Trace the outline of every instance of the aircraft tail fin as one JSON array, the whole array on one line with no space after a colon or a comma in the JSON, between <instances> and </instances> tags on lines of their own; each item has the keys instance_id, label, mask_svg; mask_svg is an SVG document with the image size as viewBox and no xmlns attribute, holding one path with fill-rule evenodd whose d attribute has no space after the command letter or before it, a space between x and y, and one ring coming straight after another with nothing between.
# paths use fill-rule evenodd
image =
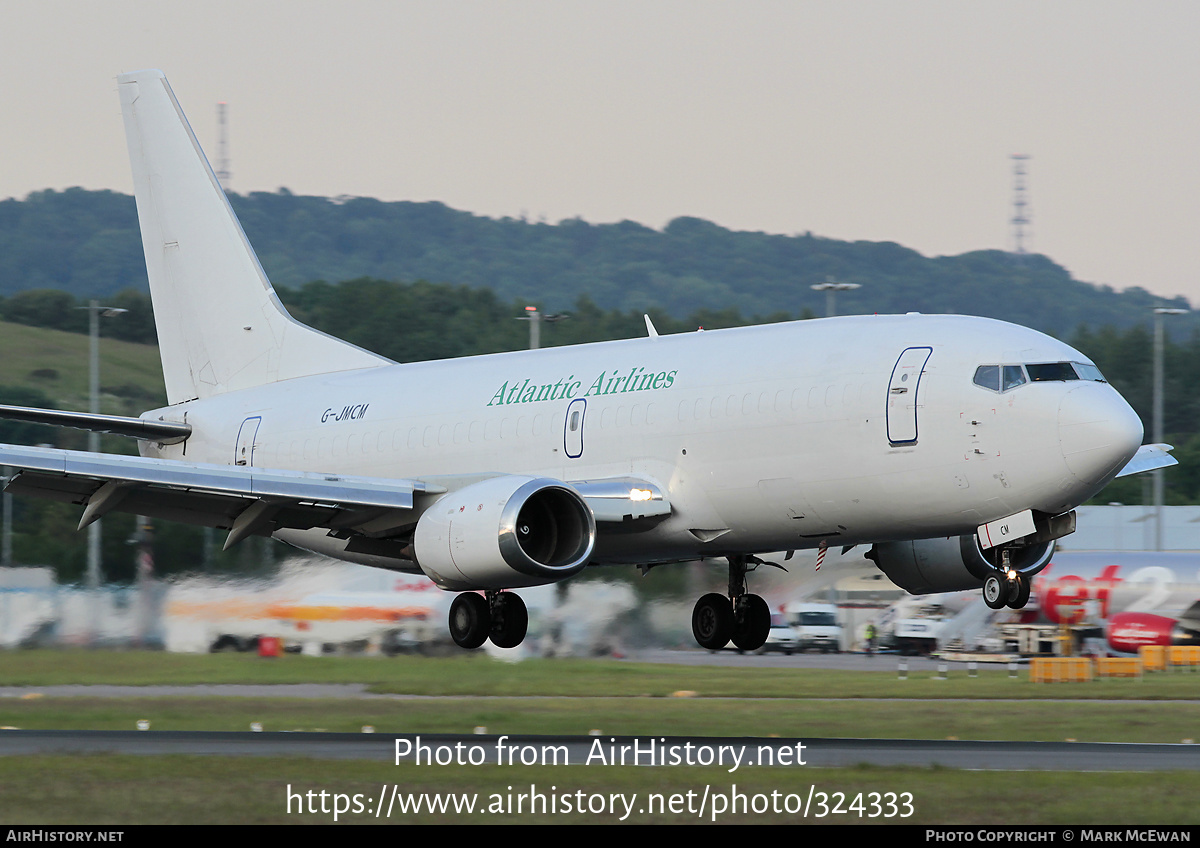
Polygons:
<instances>
[{"instance_id":1,"label":"aircraft tail fin","mask_svg":"<svg viewBox=\"0 0 1200 848\"><path fill-rule=\"evenodd\" d=\"M161 70L146 70L118 76L118 80L143 242L169 404L302 376L385 365L389 360L296 322L281 305Z\"/></svg>"}]
</instances>

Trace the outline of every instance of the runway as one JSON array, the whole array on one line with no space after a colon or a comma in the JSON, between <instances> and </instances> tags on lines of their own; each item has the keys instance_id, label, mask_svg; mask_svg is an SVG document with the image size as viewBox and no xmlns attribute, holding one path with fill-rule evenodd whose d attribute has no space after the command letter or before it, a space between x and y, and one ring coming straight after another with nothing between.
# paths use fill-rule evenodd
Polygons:
<instances>
[{"instance_id":1,"label":"runway","mask_svg":"<svg viewBox=\"0 0 1200 848\"><path fill-rule=\"evenodd\" d=\"M715 766L730 768L789 767L912 766L983 770L1127 771L1200 770L1200 744L1073 743L735 737L634 737L371 734L365 733L12 730L0 732L0 755L112 753L139 755L206 755L375 760L388 763L411 761L419 755L432 764L476 764L501 762L525 764Z\"/></svg>"}]
</instances>

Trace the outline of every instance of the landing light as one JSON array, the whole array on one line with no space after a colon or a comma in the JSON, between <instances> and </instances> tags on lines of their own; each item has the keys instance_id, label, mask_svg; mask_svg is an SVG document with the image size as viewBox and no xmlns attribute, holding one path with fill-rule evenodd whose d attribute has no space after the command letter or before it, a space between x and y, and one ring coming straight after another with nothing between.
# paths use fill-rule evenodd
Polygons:
<instances>
[{"instance_id":1,"label":"landing light","mask_svg":"<svg viewBox=\"0 0 1200 848\"><path fill-rule=\"evenodd\" d=\"M653 498L653 494L650 490L635 488L630 490L630 501L647 501Z\"/></svg>"}]
</instances>

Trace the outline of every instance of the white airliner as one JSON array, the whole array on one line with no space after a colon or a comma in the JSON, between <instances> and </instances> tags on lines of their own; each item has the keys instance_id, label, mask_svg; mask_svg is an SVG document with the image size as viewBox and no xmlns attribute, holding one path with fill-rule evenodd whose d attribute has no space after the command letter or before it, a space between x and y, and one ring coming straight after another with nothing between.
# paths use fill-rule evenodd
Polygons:
<instances>
[{"instance_id":1,"label":"white airliner","mask_svg":"<svg viewBox=\"0 0 1200 848\"><path fill-rule=\"evenodd\" d=\"M83 504L82 527L113 509L229 530L227 547L250 535L270 535L301 548L368 565L425 575L456 593L448 623L457 644L515 646L526 633L526 606L511 589L565 580L589 565L635 564L643 568L703 558L728 561L728 592L702 596L693 613L693 634L704 647L761 647L771 623L767 604L746 585L764 552L874 544L870 556L897 585L916 593L982 587L990 605L1024 605L1031 576L1047 563L1056 538L1074 529L1074 509L1116 476L1174 463L1161 446L1142 446L1142 425L1134 412L1083 354L1043 334L1002 322L974 317L909 315L835 318L646 338L401 365L297 323L281 306L161 71L142 71L118 78L169 405L135 419L9 408L2 414L137 437L141 458L5 445L0 462L18 469L7 490Z\"/></svg>"}]
</instances>

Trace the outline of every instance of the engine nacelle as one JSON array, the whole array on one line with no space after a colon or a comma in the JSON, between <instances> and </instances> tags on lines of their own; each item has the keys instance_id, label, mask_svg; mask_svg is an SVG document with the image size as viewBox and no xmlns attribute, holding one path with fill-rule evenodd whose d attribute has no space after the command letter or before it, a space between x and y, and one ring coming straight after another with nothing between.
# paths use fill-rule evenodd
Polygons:
<instances>
[{"instance_id":1,"label":"engine nacelle","mask_svg":"<svg viewBox=\"0 0 1200 848\"><path fill-rule=\"evenodd\" d=\"M958 537L928 539L911 541L876 543L867 555L892 582L906 591L915 595L975 589L980 588L987 576L999 566L998 548L982 551L975 534ZM1011 548L1010 564L1015 571L1031 576L1042 570L1050 561L1055 545L1052 541Z\"/></svg>"},{"instance_id":2,"label":"engine nacelle","mask_svg":"<svg viewBox=\"0 0 1200 848\"><path fill-rule=\"evenodd\" d=\"M1128 653L1137 653L1140 647L1146 645L1169 646L1192 645L1200 644L1200 631L1189 629L1173 618L1142 612L1125 612L1115 614L1109 619L1106 630L1108 643L1115 650Z\"/></svg>"},{"instance_id":3,"label":"engine nacelle","mask_svg":"<svg viewBox=\"0 0 1200 848\"><path fill-rule=\"evenodd\" d=\"M443 589L458 590L515 588L548 584L571 577L585 567L595 545L596 527L594 516L582 496L565 484L551 479L512 475L487 479L443 496L420 516L414 535L414 556L422 571Z\"/></svg>"}]
</instances>

